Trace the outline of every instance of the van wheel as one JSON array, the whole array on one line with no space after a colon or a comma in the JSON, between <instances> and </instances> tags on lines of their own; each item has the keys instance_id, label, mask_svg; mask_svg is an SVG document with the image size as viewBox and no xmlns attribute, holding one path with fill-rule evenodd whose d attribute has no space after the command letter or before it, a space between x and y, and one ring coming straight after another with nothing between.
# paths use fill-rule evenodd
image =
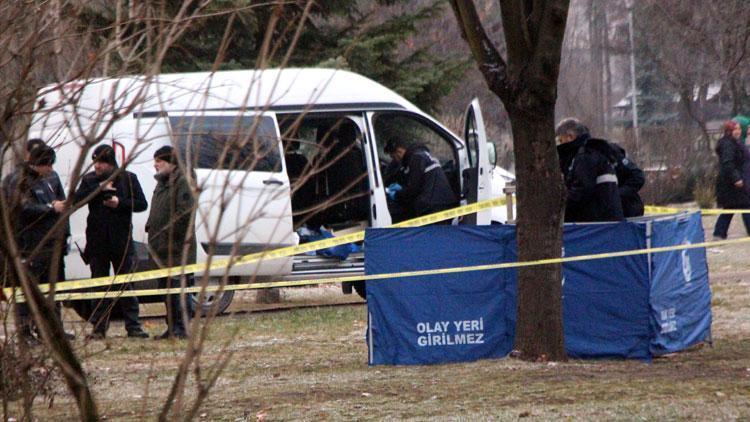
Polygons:
<instances>
[{"instance_id":1,"label":"van wheel","mask_svg":"<svg viewBox=\"0 0 750 422\"><path fill-rule=\"evenodd\" d=\"M352 285L357 294L362 298L366 300L367 299L366 294L366 282L362 280L358 281L356 281L352 282Z\"/></svg>"},{"instance_id":2,"label":"van wheel","mask_svg":"<svg viewBox=\"0 0 750 422\"><path fill-rule=\"evenodd\" d=\"M235 292L234 290L222 291L224 292L209 291L205 292L203 303L198 303L199 292L190 295L193 309L198 316L205 316L209 315L212 306L216 306L216 315L222 314L227 310L233 299ZM219 279L213 277L209 282L208 286L219 286ZM230 279L228 284L232 284L232 280Z\"/></svg>"}]
</instances>

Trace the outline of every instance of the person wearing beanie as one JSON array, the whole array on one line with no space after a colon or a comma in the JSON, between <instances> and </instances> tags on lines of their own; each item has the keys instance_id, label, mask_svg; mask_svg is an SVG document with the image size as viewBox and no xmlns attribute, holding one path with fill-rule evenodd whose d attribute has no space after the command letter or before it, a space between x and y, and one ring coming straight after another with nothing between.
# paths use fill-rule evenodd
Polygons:
<instances>
[{"instance_id":1,"label":"person wearing beanie","mask_svg":"<svg viewBox=\"0 0 750 422\"><path fill-rule=\"evenodd\" d=\"M70 233L69 224L57 224L67 209L64 190L60 187L56 190L54 180L59 184L59 179L53 169L56 158L55 151L42 142L29 150L27 161L19 166L3 183L3 194L10 207L14 232L20 253L26 264L29 277L36 283L60 282L65 280L64 260L66 240ZM28 344L38 344L39 340L35 336L36 329L29 306L25 303L18 303L15 309L19 329L18 334ZM59 319L62 327L60 303L56 302L53 314ZM67 339L75 338L72 334L64 333Z\"/></svg>"},{"instance_id":2,"label":"person wearing beanie","mask_svg":"<svg viewBox=\"0 0 750 422\"><path fill-rule=\"evenodd\" d=\"M154 158L155 178L157 182L151 201L150 211L146 227L149 248L155 265L164 268L193 264L196 260L196 243L193 219L197 202L186 177L180 167L172 146L163 146L155 151ZM192 316L191 301L187 300L188 309L182 308L179 294L165 295L167 330L156 339L187 338L186 319ZM165 278L159 280L159 288L176 288L193 285L193 275L189 274L183 277Z\"/></svg>"},{"instance_id":3,"label":"person wearing beanie","mask_svg":"<svg viewBox=\"0 0 750 422\"><path fill-rule=\"evenodd\" d=\"M38 138L32 138L26 142L25 151L25 160L28 161L32 150L40 146L46 146L46 144L42 139Z\"/></svg>"},{"instance_id":4,"label":"person wearing beanie","mask_svg":"<svg viewBox=\"0 0 750 422\"><path fill-rule=\"evenodd\" d=\"M167 145L161 147L155 151L153 158L157 159L166 163L173 164L177 164L176 158L174 154L174 150L172 146Z\"/></svg>"},{"instance_id":5,"label":"person wearing beanie","mask_svg":"<svg viewBox=\"0 0 750 422\"><path fill-rule=\"evenodd\" d=\"M82 259L90 266L92 278L110 276L110 266L116 275L129 273L135 271L134 249L132 239L132 214L145 211L147 207L146 199L136 175L124 170L119 170L114 149L109 145L98 145L92 153L93 170L83 176L74 196L75 203L87 203L88 209L86 236L86 245L82 253ZM137 297L121 297L117 299L107 299L87 301L76 301L73 306L79 314L93 324L93 331L87 338L97 340L105 338L112 312L123 315L127 337L144 338L150 337L143 329L139 320L139 305ZM118 286L124 290L132 290L131 284L122 284Z\"/></svg>"}]
</instances>

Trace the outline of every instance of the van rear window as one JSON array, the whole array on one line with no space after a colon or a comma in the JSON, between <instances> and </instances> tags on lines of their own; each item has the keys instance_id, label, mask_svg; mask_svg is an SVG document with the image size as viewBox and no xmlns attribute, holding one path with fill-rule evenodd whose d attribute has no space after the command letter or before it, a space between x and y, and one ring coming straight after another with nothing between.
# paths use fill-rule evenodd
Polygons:
<instances>
[{"instance_id":1,"label":"van rear window","mask_svg":"<svg viewBox=\"0 0 750 422\"><path fill-rule=\"evenodd\" d=\"M248 170L274 172L281 172L281 160L278 140L273 119L269 117L259 116L210 116L201 115L197 116L170 116L171 132L185 161L194 168L205 169Z\"/></svg>"}]
</instances>

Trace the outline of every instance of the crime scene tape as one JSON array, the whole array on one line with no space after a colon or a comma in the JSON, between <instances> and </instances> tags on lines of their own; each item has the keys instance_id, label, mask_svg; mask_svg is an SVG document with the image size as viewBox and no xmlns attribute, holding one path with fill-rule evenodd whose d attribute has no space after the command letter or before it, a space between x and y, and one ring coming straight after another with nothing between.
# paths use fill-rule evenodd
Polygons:
<instances>
[{"instance_id":1,"label":"crime scene tape","mask_svg":"<svg viewBox=\"0 0 750 422\"><path fill-rule=\"evenodd\" d=\"M666 207L658 206L648 205L644 207L645 213L656 214L668 214L680 212L685 211L700 211L702 215L718 215L727 214L750 213L750 209L702 209L696 208L694 209L684 208Z\"/></svg>"},{"instance_id":2,"label":"crime scene tape","mask_svg":"<svg viewBox=\"0 0 750 422\"><path fill-rule=\"evenodd\" d=\"M230 258L211 260L207 262L120 275L60 282L55 284L55 291L58 292L136 282L168 277L173 277L203 271L219 270L265 260L284 258L303 253L360 241L364 240L364 230L354 233L293 246L286 247ZM470 214L487 209L505 205L507 200L503 197L482 201L430 214L401 222L390 226L395 228L404 227L416 227ZM4 288L3 292L6 297L12 297L14 288ZM39 284L41 292L49 292L49 284ZM16 296L21 295L17 291Z\"/></svg>"},{"instance_id":3,"label":"crime scene tape","mask_svg":"<svg viewBox=\"0 0 750 422\"><path fill-rule=\"evenodd\" d=\"M228 284L224 286L215 286L157 289L75 293L56 294L55 301L61 301L158 295L175 294L183 291L187 293L195 293L203 290L207 292L220 291L261 289L338 283L362 280L368 281L395 278L408 278L424 276L514 268L612 258L655 253L661 253L681 250L702 248L714 246L744 243L750 243L750 236L736 239L696 243L652 248L554 258L530 261L514 262L458 267L369 275L360 275L318 279L238 284Z\"/></svg>"}]
</instances>

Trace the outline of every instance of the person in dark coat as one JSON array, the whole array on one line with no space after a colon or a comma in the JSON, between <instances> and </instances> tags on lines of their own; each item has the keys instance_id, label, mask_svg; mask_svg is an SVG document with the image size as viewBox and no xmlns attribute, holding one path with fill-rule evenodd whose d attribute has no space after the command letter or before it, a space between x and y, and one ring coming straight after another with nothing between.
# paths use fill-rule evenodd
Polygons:
<instances>
[{"instance_id":1,"label":"person in dark coat","mask_svg":"<svg viewBox=\"0 0 750 422\"><path fill-rule=\"evenodd\" d=\"M87 201L89 213L87 218L86 237L86 246L82 256L90 267L92 277L104 277L109 275L111 265L116 275L131 273L135 268L132 237L132 213L147 210L147 203L136 175L130 172L118 169L114 149L108 145L100 145L93 152L92 156L94 171L83 176L80 185L74 195L76 203ZM104 339L108 328L111 311L118 307L123 316L128 337L148 338L148 334L142 329L139 319L139 305L137 297L121 297L113 301L109 299L97 300L93 303L93 313L90 320L94 328L93 333L88 337L94 339ZM124 290L132 290L132 284L121 284L117 286ZM117 172L113 179L109 179Z\"/></svg>"},{"instance_id":2,"label":"person in dark coat","mask_svg":"<svg viewBox=\"0 0 750 422\"><path fill-rule=\"evenodd\" d=\"M734 121L729 121L724 124L724 136L717 142L716 151L719 158L719 173L716 186L717 203L719 207L727 209L750 209L750 191L746 186L750 181L750 175L743 175L743 171L747 161L749 160L747 148L741 143L741 129L740 124ZM726 239L733 214L721 214L716 221L713 234L714 238L721 239ZM750 236L750 213L742 213L742 218L747 232Z\"/></svg>"},{"instance_id":3,"label":"person in dark coat","mask_svg":"<svg viewBox=\"0 0 750 422\"><path fill-rule=\"evenodd\" d=\"M314 179L312 176L312 169L309 164L309 160L303 154L299 152L300 142L295 140L289 141L285 155L285 161L287 172L290 182L292 207L294 223L295 227L299 226L305 220L306 216L302 211L314 206L315 196L315 188Z\"/></svg>"},{"instance_id":4,"label":"person in dark coat","mask_svg":"<svg viewBox=\"0 0 750 422\"><path fill-rule=\"evenodd\" d=\"M153 258L160 267L172 267L195 263L197 251L193 218L196 202L186 177L178 166L177 158L171 145L158 148L154 155L155 178L158 182L153 194L150 211L146 227L148 234L148 244ZM167 330L156 339L185 338L187 334L184 318L192 313L190 309L183 311L179 294L171 294L165 296ZM180 278L164 278L159 281L160 288L174 288L182 286ZM193 283L192 273L186 276L186 285L190 287ZM188 308L192 303L187 299Z\"/></svg>"},{"instance_id":5,"label":"person in dark coat","mask_svg":"<svg viewBox=\"0 0 750 422\"><path fill-rule=\"evenodd\" d=\"M25 261L29 274L35 283L61 282L65 280L64 256L66 252L66 239L69 235L69 224L58 224L61 216L67 208L63 189L55 189L52 176L54 163L56 158L54 150L43 143L31 149L27 161L3 183L3 194L10 205L15 237L21 255ZM15 308L18 321L19 336L31 344L39 342L34 336L35 329L29 306L25 303L18 303ZM55 305L55 313L62 323L59 301ZM72 334L65 333L68 339L74 338Z\"/></svg>"},{"instance_id":6,"label":"person in dark coat","mask_svg":"<svg viewBox=\"0 0 750 422\"><path fill-rule=\"evenodd\" d=\"M564 222L595 222L618 221L624 220L622 205L618 189L618 180L614 168L609 159L611 148L608 142L604 140L592 138L589 133L588 128L576 119L565 119L558 126L556 130L556 136L559 142L557 149L560 166L567 192L565 215Z\"/></svg>"},{"instance_id":7,"label":"person in dark coat","mask_svg":"<svg viewBox=\"0 0 750 422\"><path fill-rule=\"evenodd\" d=\"M333 202L323 213L324 219L323 223L364 220L368 219L369 211L367 172L363 153L358 143L359 133L357 127L353 122L348 121L343 123L332 132L326 155L329 159L333 160L323 173L324 177L318 181L324 197Z\"/></svg>"},{"instance_id":8,"label":"person in dark coat","mask_svg":"<svg viewBox=\"0 0 750 422\"><path fill-rule=\"evenodd\" d=\"M625 218L643 216L644 214L644 204L638 192L645 185L645 177L643 171L631 160L626 155L625 149L615 143L610 143L611 151L610 159L614 166L618 182L618 189L622 204L623 213Z\"/></svg>"},{"instance_id":9,"label":"person in dark coat","mask_svg":"<svg viewBox=\"0 0 750 422\"><path fill-rule=\"evenodd\" d=\"M403 220L417 217L455 207L459 204L459 200L452 188L439 161L432 156L425 145L417 143L410 145L399 139L393 138L387 142L384 148L384 152L390 155L393 161L400 164L395 177L397 182L390 185L387 190L390 199L401 209L390 214L400 215L393 220Z\"/></svg>"}]
</instances>

